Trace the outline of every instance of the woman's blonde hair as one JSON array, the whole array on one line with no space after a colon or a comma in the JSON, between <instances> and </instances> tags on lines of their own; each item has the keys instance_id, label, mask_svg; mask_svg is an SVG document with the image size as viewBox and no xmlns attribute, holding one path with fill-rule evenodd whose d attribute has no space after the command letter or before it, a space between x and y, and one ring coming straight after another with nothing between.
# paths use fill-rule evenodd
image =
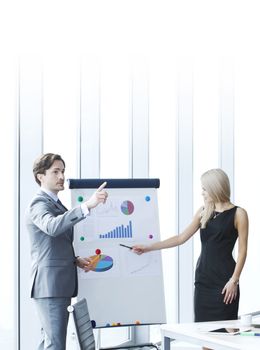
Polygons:
<instances>
[{"instance_id":1,"label":"woman's blonde hair","mask_svg":"<svg viewBox=\"0 0 260 350\"><path fill-rule=\"evenodd\" d=\"M209 170L202 174L201 179L202 187L206 190L210 197L211 197L212 201L207 201L202 212L201 217L201 228L205 228L209 220L213 215L215 208L215 202L230 202L230 184L229 179L226 173L222 169L216 168L218 169L213 169Z\"/></svg>"}]
</instances>

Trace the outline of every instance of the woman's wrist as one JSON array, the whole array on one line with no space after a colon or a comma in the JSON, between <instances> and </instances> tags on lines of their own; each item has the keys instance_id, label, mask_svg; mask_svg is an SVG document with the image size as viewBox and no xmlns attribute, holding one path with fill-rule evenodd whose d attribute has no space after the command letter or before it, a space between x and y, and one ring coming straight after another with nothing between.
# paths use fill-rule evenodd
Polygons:
<instances>
[{"instance_id":1,"label":"woman's wrist","mask_svg":"<svg viewBox=\"0 0 260 350\"><path fill-rule=\"evenodd\" d=\"M228 280L235 285L238 285L239 283L239 279L232 277Z\"/></svg>"}]
</instances>

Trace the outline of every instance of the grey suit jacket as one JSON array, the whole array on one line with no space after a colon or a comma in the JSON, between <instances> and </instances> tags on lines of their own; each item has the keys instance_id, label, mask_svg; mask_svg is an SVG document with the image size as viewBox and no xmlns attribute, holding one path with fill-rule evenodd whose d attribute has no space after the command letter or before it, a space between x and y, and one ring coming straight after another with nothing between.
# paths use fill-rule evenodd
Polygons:
<instances>
[{"instance_id":1,"label":"grey suit jacket","mask_svg":"<svg viewBox=\"0 0 260 350\"><path fill-rule=\"evenodd\" d=\"M35 298L54 297L72 297L77 295L78 284L77 275L77 268L75 264L75 256L73 246L73 226L77 223L85 218L80 207L66 211L64 207L55 202L49 195L40 190L30 204L26 212L26 225L30 236L32 265L31 272L31 297Z\"/></svg>"}]
</instances>

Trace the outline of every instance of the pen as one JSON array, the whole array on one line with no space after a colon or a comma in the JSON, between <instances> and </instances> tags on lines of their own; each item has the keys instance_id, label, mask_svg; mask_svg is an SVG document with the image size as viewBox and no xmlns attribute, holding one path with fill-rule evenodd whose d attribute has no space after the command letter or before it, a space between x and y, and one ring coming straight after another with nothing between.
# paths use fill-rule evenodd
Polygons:
<instances>
[{"instance_id":1,"label":"pen","mask_svg":"<svg viewBox=\"0 0 260 350\"><path fill-rule=\"evenodd\" d=\"M119 244L121 246L129 249L133 249L131 248L133 247L129 246L123 244Z\"/></svg>"},{"instance_id":2,"label":"pen","mask_svg":"<svg viewBox=\"0 0 260 350\"><path fill-rule=\"evenodd\" d=\"M240 332L240 335L245 336L260 336L260 333L252 332L248 331L250 332Z\"/></svg>"}]
</instances>

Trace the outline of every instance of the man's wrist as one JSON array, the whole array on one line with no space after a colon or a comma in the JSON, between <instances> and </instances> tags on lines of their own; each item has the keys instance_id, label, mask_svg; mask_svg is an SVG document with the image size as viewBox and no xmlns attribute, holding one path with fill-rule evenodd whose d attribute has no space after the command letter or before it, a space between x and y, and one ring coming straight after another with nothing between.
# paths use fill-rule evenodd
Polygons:
<instances>
[{"instance_id":1,"label":"man's wrist","mask_svg":"<svg viewBox=\"0 0 260 350\"><path fill-rule=\"evenodd\" d=\"M86 202L82 204L81 205L81 209L84 216L90 215L89 214L90 212L90 208L87 206Z\"/></svg>"}]
</instances>

